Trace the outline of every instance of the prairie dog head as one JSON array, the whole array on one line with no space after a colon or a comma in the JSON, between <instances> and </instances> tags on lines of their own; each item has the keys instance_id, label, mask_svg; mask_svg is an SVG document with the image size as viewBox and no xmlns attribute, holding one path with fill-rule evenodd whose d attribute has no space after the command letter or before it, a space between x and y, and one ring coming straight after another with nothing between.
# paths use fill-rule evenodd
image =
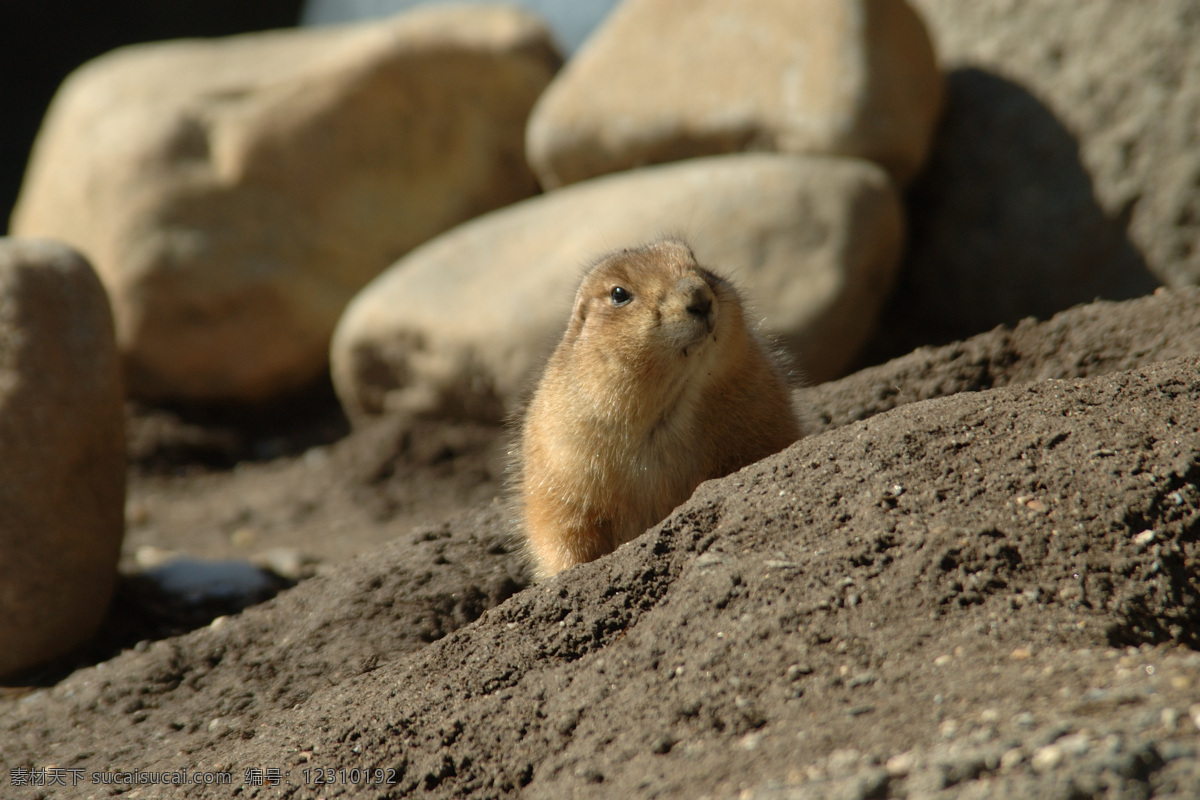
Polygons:
<instances>
[{"instance_id":1,"label":"prairie dog head","mask_svg":"<svg viewBox=\"0 0 1200 800\"><path fill-rule=\"evenodd\" d=\"M700 266L686 243L668 239L642 248L616 252L593 266L584 278L575 299L571 320L557 355L571 361L573 376L579 386L607 404L628 406L631 400L623 393L635 392L646 412L661 412L650 399L662 399L664 408L677 400L690 379L708 371L744 332L741 303L732 284Z\"/></svg>"}]
</instances>

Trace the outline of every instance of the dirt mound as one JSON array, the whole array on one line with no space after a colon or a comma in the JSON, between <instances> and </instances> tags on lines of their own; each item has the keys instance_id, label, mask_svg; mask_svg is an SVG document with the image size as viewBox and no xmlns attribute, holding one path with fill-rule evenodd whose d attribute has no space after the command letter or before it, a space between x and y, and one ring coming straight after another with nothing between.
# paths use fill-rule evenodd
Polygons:
<instances>
[{"instance_id":1,"label":"dirt mound","mask_svg":"<svg viewBox=\"0 0 1200 800\"><path fill-rule=\"evenodd\" d=\"M17 797L92 795L92 773L178 770L227 772L244 796L817 798L836 797L1188 796L1198 781L1200 590L1200 357L1144 364L1196 348L1196 291L1086 308L909 356L804 394L827 430L726 479L707 483L666 521L617 553L530 588L497 503L408 534L296 586L266 603L179 637L145 644L47 688L0 700L0 768L82 770L78 787L11 789ZM139 787L143 796L228 797L227 786ZM280 770L290 785L260 789L249 770ZM402 465L377 457L387 471L413 477ZM330 493L363 475L333 476Z\"/></svg>"}]
</instances>

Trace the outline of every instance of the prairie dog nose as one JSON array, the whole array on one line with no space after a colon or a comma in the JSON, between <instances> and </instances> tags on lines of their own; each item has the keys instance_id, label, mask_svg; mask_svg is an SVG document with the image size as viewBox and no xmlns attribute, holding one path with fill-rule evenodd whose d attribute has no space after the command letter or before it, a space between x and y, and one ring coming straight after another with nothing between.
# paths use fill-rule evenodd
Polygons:
<instances>
[{"instance_id":1,"label":"prairie dog nose","mask_svg":"<svg viewBox=\"0 0 1200 800\"><path fill-rule=\"evenodd\" d=\"M687 314L711 325L711 321L714 299L713 291L703 280L694 276L685 276L676 283L676 291L683 297Z\"/></svg>"}]
</instances>

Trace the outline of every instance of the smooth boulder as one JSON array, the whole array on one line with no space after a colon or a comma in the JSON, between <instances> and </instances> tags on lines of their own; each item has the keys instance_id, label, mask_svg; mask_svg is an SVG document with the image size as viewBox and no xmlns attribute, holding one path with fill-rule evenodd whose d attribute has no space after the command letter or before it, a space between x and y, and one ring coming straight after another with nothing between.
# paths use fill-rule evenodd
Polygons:
<instances>
[{"instance_id":1,"label":"smooth boulder","mask_svg":"<svg viewBox=\"0 0 1200 800\"><path fill-rule=\"evenodd\" d=\"M125 467L123 400L112 318L104 289L90 265L77 253L59 242L0 238L0 677L5 677L65 653L95 633L114 591L124 520Z\"/></svg>"},{"instance_id":2,"label":"smooth boulder","mask_svg":"<svg viewBox=\"0 0 1200 800\"><path fill-rule=\"evenodd\" d=\"M263 400L305 384L326 369L329 337L346 302L379 271L416 245L468 218L533 194L538 186L523 157L524 127L530 108L561 62L544 25L526 12L503 6L452 6L421 9L377 23L142 45L116 50L80 68L61 87L39 135L11 227L14 234L58 237L89 255L111 295L130 394L143 398L206 401Z\"/></svg>"},{"instance_id":3,"label":"smooth boulder","mask_svg":"<svg viewBox=\"0 0 1200 800\"><path fill-rule=\"evenodd\" d=\"M924 162L942 104L943 86L933 49L922 21L903 0L708 0L625 0L555 79L530 116L527 155L545 188L552 188L636 166L739 151L850 155L882 163L901 185L908 182Z\"/></svg>"},{"instance_id":4,"label":"smooth boulder","mask_svg":"<svg viewBox=\"0 0 1200 800\"><path fill-rule=\"evenodd\" d=\"M902 208L889 177L877 164L851 159L748 154L713 157L636 170L581 183L499 210L448 232L397 262L362 291L349 306L334 335L330 356L334 385L346 411L354 420L385 413L422 414L459 419L500 420L517 409L545 356L563 330L582 268L605 252L679 234L690 242L700 262L732 278L741 288L764 332L794 353L798 370L815 382L835 377L850 366L891 286L904 240Z\"/></svg>"}]
</instances>

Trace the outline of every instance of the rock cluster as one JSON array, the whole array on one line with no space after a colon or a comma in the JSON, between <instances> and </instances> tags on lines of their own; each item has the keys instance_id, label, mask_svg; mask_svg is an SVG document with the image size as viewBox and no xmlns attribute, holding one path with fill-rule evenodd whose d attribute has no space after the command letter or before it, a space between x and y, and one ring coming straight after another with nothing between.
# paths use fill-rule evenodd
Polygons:
<instances>
[{"instance_id":1,"label":"rock cluster","mask_svg":"<svg viewBox=\"0 0 1200 800\"><path fill-rule=\"evenodd\" d=\"M331 359L335 388L353 420L387 412L498 421L517 408L530 380L562 330L583 265L619 243L647 242L667 231L685 231L702 263L716 264L750 290L751 305L767 329L798 352L797 367L813 379L825 381L847 368L870 331L859 323L879 310L903 239L902 208L885 171L862 160L749 154L697 159L613 175L573 185L481 217L421 247L377 279L349 305L334 335Z\"/></svg>"},{"instance_id":2,"label":"rock cluster","mask_svg":"<svg viewBox=\"0 0 1200 800\"><path fill-rule=\"evenodd\" d=\"M624 0L562 71L545 27L528 14L499 7L431 7L370 24L125 48L86 65L64 85L43 128L12 223L14 234L65 238L90 257L110 293L129 391L144 398L234 402L274 398L320 375L330 359L347 410L361 417L392 408L487 416L511 412L537 361L536 342L564 306L557 284L543 287L535 321L494 315L470 285L494 285L502 260L535 263L557 251L563 274L608 250L669 233L695 239L700 257L734 274L763 313L765 331L788 345L812 382L845 373L884 311L883 335L899 343L872 356L900 354L921 341L945 341L1101 297L1119 300L1198 280L1200 193L1196 150L1195 9L1191 0L1160 0L1148 14L1115 0L1090 3L918 0L702 0ZM841 220L835 232L806 212L805 205L854 205L844 185L813 179L789 201L794 229L752 235L776 188L714 204L726 185L680 176L677 192L631 200L590 188L595 180L639 186L638 172L672 162L719 174L701 158L742 160L751 152L799 162L876 164L907 197L907 228L898 238ZM460 288L414 304L408 294L425 287L428 253L468 249L452 242L403 257L438 234L479 242L465 221L536 194L547 189L509 234L492 221L493 249L454 269ZM823 236L864 243L876 261L868 272L850 260L814 267L809 256ZM371 286L343 325L330 352L331 334L349 300L390 263L397 273ZM570 211L582 196L562 190L579 184L598 198L587 212ZM762 283L752 264L774 264ZM793 264L784 289L777 270Z\"/></svg>"},{"instance_id":3,"label":"rock cluster","mask_svg":"<svg viewBox=\"0 0 1200 800\"><path fill-rule=\"evenodd\" d=\"M69 651L92 635L105 613L114 588L123 528L125 480L123 404L112 318L105 293L94 271L77 253L54 241L0 239L0 678Z\"/></svg>"},{"instance_id":4,"label":"rock cluster","mask_svg":"<svg viewBox=\"0 0 1200 800\"><path fill-rule=\"evenodd\" d=\"M129 392L142 398L224 402L267 399L312 380L326 369L329 337L347 300L391 261L437 233L478 214L533 194L538 187L522 156L526 116L560 62L544 26L529 14L501 6L429 8L372 24L135 46L115 51L80 68L62 86L42 127L12 221L14 235L60 237L92 259L112 299Z\"/></svg>"},{"instance_id":5,"label":"rock cluster","mask_svg":"<svg viewBox=\"0 0 1200 800\"><path fill-rule=\"evenodd\" d=\"M903 212L896 187L913 177L927 154L942 102L942 81L928 36L915 12L902 0L834 0L797 4L779 0L676 2L669 0L625 0L550 85L533 110L527 133L527 156L547 193L454 229L402 259L360 293L340 322L330 353L335 385L345 408L355 419L390 411L494 419L516 411L542 357L564 324L574 283L584 265L605 252L672 234L689 238L701 263L732 276L761 315L764 331L787 346L807 380L824 381L844 373L857 357L893 284L904 246Z\"/></svg>"}]
</instances>

